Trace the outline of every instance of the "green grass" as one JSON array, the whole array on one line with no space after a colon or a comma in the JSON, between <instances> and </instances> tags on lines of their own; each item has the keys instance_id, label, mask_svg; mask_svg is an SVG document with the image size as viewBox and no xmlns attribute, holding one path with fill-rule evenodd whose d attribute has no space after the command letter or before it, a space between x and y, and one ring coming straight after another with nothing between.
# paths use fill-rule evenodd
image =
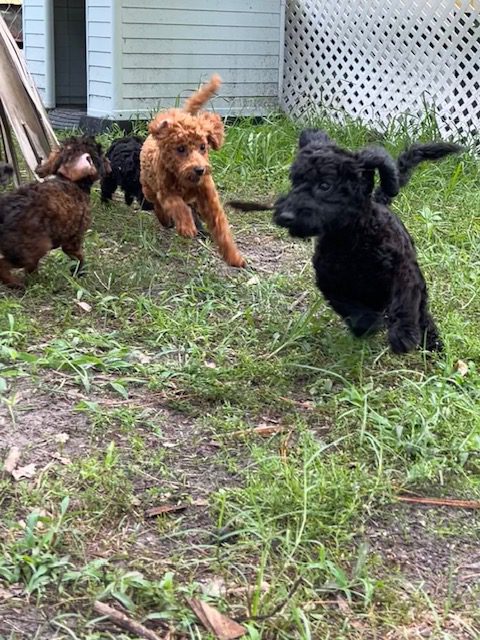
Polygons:
<instances>
[{"instance_id":1,"label":"green grass","mask_svg":"<svg viewBox=\"0 0 480 640\"><path fill-rule=\"evenodd\" d=\"M310 262L312 243L296 242L271 224L269 214L230 214L235 235L250 264L244 272L226 268L209 242L187 241L157 227L152 217L116 203L105 207L93 193L94 221L86 240L87 274L74 280L62 253L50 253L22 296L0 292L0 380L2 460L14 443L22 449L21 464L36 463L33 479L0 478L0 638L102 638L127 637L99 620L92 608L94 599L120 603L134 617L163 633L159 620L187 638L209 638L185 600L193 594L247 623L249 639L407 638L426 625L435 639L479 636L478 579L462 578L462 565L471 563L480 535L478 516L457 510L428 511L395 503L398 492L480 499L480 379L478 368L480 353L480 166L473 153L420 167L394 205L414 237L430 291L431 305L446 345L444 354L430 358L418 352L401 358L389 353L384 333L362 342L352 338L316 292ZM212 156L215 178L223 197L271 197L288 187L288 169L295 152L300 127L276 114L259 123L245 118L228 126L225 147ZM340 125L321 112L314 120L341 143L353 148L380 142L395 154L411 141L439 137L433 117L420 122L404 118L370 130L353 120ZM220 576L228 591L206 596L201 587ZM148 508L182 504L183 509L149 519ZM466 376L457 371L458 359L468 364ZM272 428L270 435L261 436L254 427ZM102 137L105 144L121 133L114 131Z\"/></svg>"}]
</instances>

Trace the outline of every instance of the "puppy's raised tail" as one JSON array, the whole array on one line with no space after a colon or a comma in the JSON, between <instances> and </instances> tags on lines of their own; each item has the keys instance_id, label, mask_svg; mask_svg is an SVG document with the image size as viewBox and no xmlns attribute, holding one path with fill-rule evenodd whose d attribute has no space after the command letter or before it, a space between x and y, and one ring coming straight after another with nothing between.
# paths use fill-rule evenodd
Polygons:
<instances>
[{"instance_id":1,"label":"puppy's raised tail","mask_svg":"<svg viewBox=\"0 0 480 640\"><path fill-rule=\"evenodd\" d=\"M415 144L411 146L398 156L397 161L399 184L400 188L404 187L409 181L414 171L418 165L425 161L435 161L464 150L462 146L454 143L442 142L431 142L433 143ZM375 191L374 198L375 201L385 204L389 204L393 200L391 196L385 193L381 186Z\"/></svg>"},{"instance_id":2,"label":"puppy's raised tail","mask_svg":"<svg viewBox=\"0 0 480 640\"><path fill-rule=\"evenodd\" d=\"M237 210L246 212L257 211L273 210L275 205L265 203L261 203L252 201L244 201L232 200L225 203L229 206Z\"/></svg>"},{"instance_id":3,"label":"puppy's raised tail","mask_svg":"<svg viewBox=\"0 0 480 640\"><path fill-rule=\"evenodd\" d=\"M209 81L202 86L191 96L187 99L183 107L183 110L193 115L197 113L212 96L216 93L220 86L222 81L218 74L214 74Z\"/></svg>"},{"instance_id":4,"label":"puppy's raised tail","mask_svg":"<svg viewBox=\"0 0 480 640\"><path fill-rule=\"evenodd\" d=\"M398 157L397 161L399 172L400 187L405 186L410 179L414 169L420 164L425 161L435 161L443 158L449 155L461 152L463 147L454 143L440 142L436 143L414 144L406 150Z\"/></svg>"}]
</instances>

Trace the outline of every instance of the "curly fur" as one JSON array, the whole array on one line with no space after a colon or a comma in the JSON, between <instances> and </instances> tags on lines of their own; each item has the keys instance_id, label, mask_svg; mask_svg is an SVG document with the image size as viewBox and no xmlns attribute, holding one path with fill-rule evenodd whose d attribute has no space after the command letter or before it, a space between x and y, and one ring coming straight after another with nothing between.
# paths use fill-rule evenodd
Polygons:
<instances>
[{"instance_id":1,"label":"curly fur","mask_svg":"<svg viewBox=\"0 0 480 640\"><path fill-rule=\"evenodd\" d=\"M140 156L141 169L140 178L144 195L154 206L155 214L162 225L169 226L173 223L178 233L186 238L197 235L197 228L192 211L192 206L205 222L225 261L232 266L243 267L245 262L234 242L229 225L218 196L212 176L208 156L209 149L219 150L224 141L224 127L219 115L199 110L220 86L220 78L215 76L188 100L183 109L175 108L161 112L149 123L149 135L143 145Z\"/></svg>"},{"instance_id":2,"label":"curly fur","mask_svg":"<svg viewBox=\"0 0 480 640\"><path fill-rule=\"evenodd\" d=\"M0 163L0 185L7 185L10 180L13 174L13 168L8 164L1 162Z\"/></svg>"},{"instance_id":3,"label":"curly fur","mask_svg":"<svg viewBox=\"0 0 480 640\"><path fill-rule=\"evenodd\" d=\"M462 147L447 143L431 143L409 147L395 162L384 149L375 147L353 152L339 148L323 131L307 130L301 134L299 151L290 171L292 187L288 194L278 199L274 206L258 207L274 209L274 222L296 237L317 237L313 261L317 286L335 311L340 315L355 336L364 336L382 327L386 322L391 349L397 353L405 353L420 345L431 351L442 349L442 344L434 321L428 310L427 287L418 263L413 241L405 227L387 205L409 179L415 166L426 160L435 160L460 151ZM231 203L238 208L253 210L255 203ZM373 193L376 170L380 177L379 187Z\"/></svg>"},{"instance_id":4,"label":"curly fur","mask_svg":"<svg viewBox=\"0 0 480 640\"><path fill-rule=\"evenodd\" d=\"M11 268L23 268L28 274L35 271L41 258L52 249L59 247L70 257L79 261L76 269L81 268L84 262L83 249L83 237L91 221L90 200L90 191L94 182L110 170L108 160L104 157L101 146L91 137L72 138L64 141L60 148L53 151L45 161L35 170L40 177L54 176L44 182L28 184L10 193L0 196L0 281L12 288L24 288L23 283L11 272Z\"/></svg>"},{"instance_id":5,"label":"curly fur","mask_svg":"<svg viewBox=\"0 0 480 640\"><path fill-rule=\"evenodd\" d=\"M101 198L103 202L111 201L114 193L119 186L123 191L125 203L130 206L135 199L143 210L153 210L153 205L146 200L143 194L140 179L140 152L143 144L143 140L136 136L126 136L114 141L105 154L109 160L111 165L111 173L104 177L101 182Z\"/></svg>"}]
</instances>

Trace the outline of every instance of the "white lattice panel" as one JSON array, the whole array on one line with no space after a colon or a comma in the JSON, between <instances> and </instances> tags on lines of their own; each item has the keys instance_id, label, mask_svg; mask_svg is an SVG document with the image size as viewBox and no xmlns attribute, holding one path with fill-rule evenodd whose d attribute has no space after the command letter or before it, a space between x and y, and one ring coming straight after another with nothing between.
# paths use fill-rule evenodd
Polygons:
<instances>
[{"instance_id":1,"label":"white lattice panel","mask_svg":"<svg viewBox=\"0 0 480 640\"><path fill-rule=\"evenodd\" d=\"M324 104L360 118L366 122L385 121L392 116L407 112L418 116L425 112L425 103L435 108L440 127L446 133L473 134L480 131L480 0L326 0L287 0L284 77L282 101L284 109L299 117Z\"/></svg>"},{"instance_id":2,"label":"white lattice panel","mask_svg":"<svg viewBox=\"0 0 480 640\"><path fill-rule=\"evenodd\" d=\"M0 1L0 14L4 19L17 43L21 46L23 44L22 23L22 5L20 0L16 0L15 2L3 3Z\"/></svg>"}]
</instances>

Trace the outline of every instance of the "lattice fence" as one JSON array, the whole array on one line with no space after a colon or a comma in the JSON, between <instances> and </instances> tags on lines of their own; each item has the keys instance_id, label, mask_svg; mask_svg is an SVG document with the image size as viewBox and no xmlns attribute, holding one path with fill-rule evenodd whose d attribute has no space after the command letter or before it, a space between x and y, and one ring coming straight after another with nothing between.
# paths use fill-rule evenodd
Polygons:
<instances>
[{"instance_id":1,"label":"lattice fence","mask_svg":"<svg viewBox=\"0 0 480 640\"><path fill-rule=\"evenodd\" d=\"M4 19L19 47L23 48L23 38L22 15L22 3L18 0L16 2L4 3L0 2L0 14Z\"/></svg>"},{"instance_id":2,"label":"lattice fence","mask_svg":"<svg viewBox=\"0 0 480 640\"><path fill-rule=\"evenodd\" d=\"M360 118L366 122L386 121L393 115L408 113L418 116L425 112L425 103L435 107L441 131L445 133L480 134L480 0L324 0L287 0L284 78L282 101L284 109L296 116L301 116L321 105L326 105Z\"/></svg>"}]
</instances>

